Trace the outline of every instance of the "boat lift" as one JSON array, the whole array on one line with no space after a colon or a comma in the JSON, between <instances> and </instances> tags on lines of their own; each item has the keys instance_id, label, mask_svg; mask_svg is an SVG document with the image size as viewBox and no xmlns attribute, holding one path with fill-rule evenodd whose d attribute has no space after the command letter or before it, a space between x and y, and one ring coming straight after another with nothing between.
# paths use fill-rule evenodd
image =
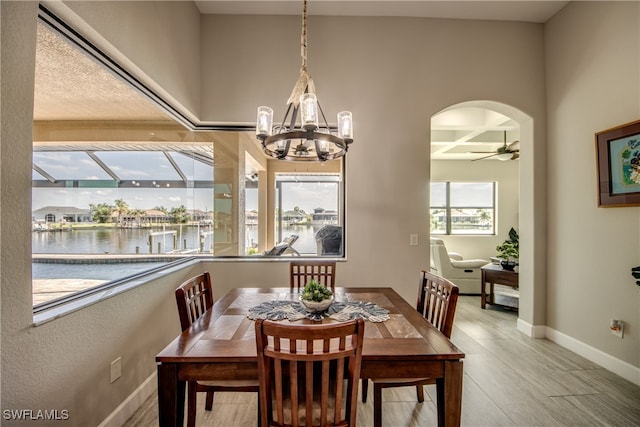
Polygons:
<instances>
[{"instance_id":1,"label":"boat lift","mask_svg":"<svg viewBox=\"0 0 640 427\"><path fill-rule=\"evenodd\" d=\"M152 254L153 250L154 237L159 236L172 235L173 237L172 242L173 240L173 251L176 251L178 247L178 242L177 231L173 230L171 231L167 231L149 232L149 239L148 243L149 249L149 253ZM164 237L162 242L157 241L157 252L158 254L162 253L162 248L164 241ZM166 252L166 246L165 249Z\"/></svg>"}]
</instances>

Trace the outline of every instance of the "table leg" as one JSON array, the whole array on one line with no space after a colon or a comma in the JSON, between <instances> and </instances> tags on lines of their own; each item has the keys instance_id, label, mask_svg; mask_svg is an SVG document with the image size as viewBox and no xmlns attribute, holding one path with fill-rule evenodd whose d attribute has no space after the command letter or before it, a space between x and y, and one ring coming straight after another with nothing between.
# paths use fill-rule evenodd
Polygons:
<instances>
[{"instance_id":1,"label":"table leg","mask_svg":"<svg viewBox=\"0 0 640 427\"><path fill-rule=\"evenodd\" d=\"M445 361L445 374L444 379L439 379L436 381L437 395L438 427L459 427L461 423L462 395L463 369L463 363L461 359L457 361Z\"/></svg>"},{"instance_id":2,"label":"table leg","mask_svg":"<svg viewBox=\"0 0 640 427\"><path fill-rule=\"evenodd\" d=\"M494 305L495 303L495 299L494 288L495 284L492 280L490 283L490 287L489 298L488 300L490 304Z\"/></svg>"},{"instance_id":3,"label":"table leg","mask_svg":"<svg viewBox=\"0 0 640 427\"><path fill-rule=\"evenodd\" d=\"M183 426L184 419L185 381L178 381L177 364L165 364L159 363L157 366L158 388L158 415L160 427L179 427Z\"/></svg>"},{"instance_id":4,"label":"table leg","mask_svg":"<svg viewBox=\"0 0 640 427\"><path fill-rule=\"evenodd\" d=\"M482 271L481 276L481 308L485 310L486 304L486 278L485 273L486 272Z\"/></svg>"}]
</instances>

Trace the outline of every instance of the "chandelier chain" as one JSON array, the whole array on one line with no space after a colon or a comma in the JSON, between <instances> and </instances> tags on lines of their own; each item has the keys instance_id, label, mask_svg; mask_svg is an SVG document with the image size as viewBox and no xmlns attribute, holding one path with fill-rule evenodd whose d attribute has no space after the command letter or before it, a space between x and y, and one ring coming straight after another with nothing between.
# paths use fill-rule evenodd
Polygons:
<instances>
[{"instance_id":1,"label":"chandelier chain","mask_svg":"<svg viewBox=\"0 0 640 427\"><path fill-rule=\"evenodd\" d=\"M287 110L280 126L273 126L273 109L267 106L258 107L256 135L261 142L264 153L273 158L296 161L324 161L337 159L345 155L349 146L353 141L353 125L352 116L349 111L339 112L337 116L338 120L337 132L333 133L315 93L315 85L308 72L307 59L307 0L303 0L301 39L301 66L299 75L287 103ZM301 126L296 125L299 117L301 121ZM320 125L320 118L325 122Z\"/></svg>"},{"instance_id":2,"label":"chandelier chain","mask_svg":"<svg viewBox=\"0 0 640 427\"><path fill-rule=\"evenodd\" d=\"M308 1L304 0L303 7L302 25L301 40L301 50L302 66L302 70L306 72L307 70L307 2Z\"/></svg>"}]
</instances>

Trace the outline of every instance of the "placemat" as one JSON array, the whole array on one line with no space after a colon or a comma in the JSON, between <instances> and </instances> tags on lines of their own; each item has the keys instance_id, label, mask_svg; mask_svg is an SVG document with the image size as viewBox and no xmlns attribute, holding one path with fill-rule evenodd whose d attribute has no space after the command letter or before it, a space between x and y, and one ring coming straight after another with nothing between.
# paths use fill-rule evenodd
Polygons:
<instances>
[{"instance_id":1,"label":"placemat","mask_svg":"<svg viewBox=\"0 0 640 427\"><path fill-rule=\"evenodd\" d=\"M309 313L299 302L291 301L274 300L261 303L249 309L249 313L247 317L253 320L259 319L278 320L288 319L290 321L294 321L305 318L313 320L321 320L327 317L341 321L345 321L353 319L360 318L374 322L382 322L389 319L389 311L373 303L360 301L342 302L334 302L326 311L319 313Z\"/></svg>"}]
</instances>

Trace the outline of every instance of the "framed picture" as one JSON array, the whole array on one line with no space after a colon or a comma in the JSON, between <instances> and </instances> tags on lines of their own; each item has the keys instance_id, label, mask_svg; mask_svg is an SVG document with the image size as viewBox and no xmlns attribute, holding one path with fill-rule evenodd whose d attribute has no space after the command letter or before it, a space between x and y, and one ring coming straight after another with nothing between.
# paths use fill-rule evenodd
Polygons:
<instances>
[{"instance_id":1,"label":"framed picture","mask_svg":"<svg viewBox=\"0 0 640 427\"><path fill-rule=\"evenodd\" d=\"M595 134L599 185L598 207L640 206L640 120L599 132Z\"/></svg>"}]
</instances>

